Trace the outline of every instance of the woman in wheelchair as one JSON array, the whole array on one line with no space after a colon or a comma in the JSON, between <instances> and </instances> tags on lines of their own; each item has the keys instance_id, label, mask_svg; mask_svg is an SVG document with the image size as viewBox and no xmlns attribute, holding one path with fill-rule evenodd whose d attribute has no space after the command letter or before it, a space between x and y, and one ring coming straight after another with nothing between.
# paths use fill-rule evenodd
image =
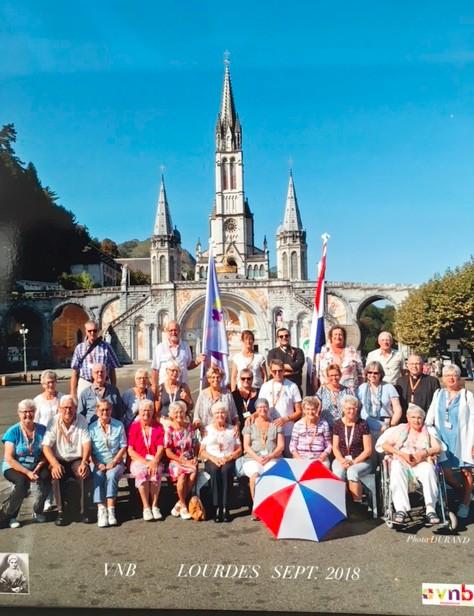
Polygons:
<instances>
[{"instance_id":1,"label":"woman in wheelchair","mask_svg":"<svg viewBox=\"0 0 474 616\"><path fill-rule=\"evenodd\" d=\"M395 512L393 523L397 525L403 525L406 521L407 515L410 509L409 490L410 485L416 481L421 482L426 510L426 518L429 525L439 524L440 520L435 510L439 492L437 476L433 457L441 452L442 446L439 440L429 433L424 425L425 413L421 408L413 404L409 404L407 412L407 424L401 424L389 429L380 436L376 444L376 451L384 452L392 456L390 467L390 490Z\"/></svg>"}]
</instances>

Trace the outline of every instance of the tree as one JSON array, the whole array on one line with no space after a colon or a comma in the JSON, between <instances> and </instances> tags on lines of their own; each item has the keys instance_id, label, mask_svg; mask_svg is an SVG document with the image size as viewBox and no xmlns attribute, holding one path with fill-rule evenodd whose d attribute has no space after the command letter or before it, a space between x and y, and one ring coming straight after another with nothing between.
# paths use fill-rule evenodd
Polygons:
<instances>
[{"instance_id":1,"label":"tree","mask_svg":"<svg viewBox=\"0 0 474 616\"><path fill-rule=\"evenodd\" d=\"M105 253L115 258L119 256L119 252L117 244L112 240L108 238L104 238L100 243L100 249Z\"/></svg>"},{"instance_id":2,"label":"tree","mask_svg":"<svg viewBox=\"0 0 474 616\"><path fill-rule=\"evenodd\" d=\"M139 270L130 270L130 285L151 285L151 276Z\"/></svg>"},{"instance_id":3,"label":"tree","mask_svg":"<svg viewBox=\"0 0 474 616\"><path fill-rule=\"evenodd\" d=\"M373 304L369 304L363 311L359 319L362 341L361 347L363 355L366 356L369 352L377 347L377 339L380 332L385 331L392 333L396 345L396 337L394 333L394 326L395 308L391 305L387 305L382 308Z\"/></svg>"},{"instance_id":4,"label":"tree","mask_svg":"<svg viewBox=\"0 0 474 616\"><path fill-rule=\"evenodd\" d=\"M462 348L467 348L470 352L474 351L474 257L470 261L454 270L449 270L442 276L437 275L411 293L396 312L395 326L399 340L408 345L414 350L424 355L436 355L448 351L447 339L458 339Z\"/></svg>"},{"instance_id":5,"label":"tree","mask_svg":"<svg viewBox=\"0 0 474 616\"><path fill-rule=\"evenodd\" d=\"M75 275L67 274L63 273L59 278L59 281L64 288L69 290L74 289L90 289L94 288L94 282L91 276L88 272L84 271L79 274Z\"/></svg>"}]
</instances>

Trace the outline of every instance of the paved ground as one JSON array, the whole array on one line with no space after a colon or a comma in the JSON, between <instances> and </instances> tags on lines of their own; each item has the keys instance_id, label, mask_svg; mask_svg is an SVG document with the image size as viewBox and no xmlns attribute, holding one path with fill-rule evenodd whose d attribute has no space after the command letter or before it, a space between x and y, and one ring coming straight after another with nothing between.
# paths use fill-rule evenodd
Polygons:
<instances>
[{"instance_id":1,"label":"paved ground","mask_svg":"<svg viewBox=\"0 0 474 616\"><path fill-rule=\"evenodd\" d=\"M455 535L435 535L431 530L418 525L403 533L390 530L382 522L358 515L338 525L323 542L276 541L260 523L251 522L245 507L236 510L236 519L228 525L177 520L168 515L162 523L147 523L132 517L127 490L120 495L119 513L122 527L106 529L75 523L60 529L50 523L36 526L30 522L28 507L23 512L24 525L18 530L0 530L0 552L29 553L31 592L29 596L0 595L0 606L112 607L178 609L185 613L192 609L203 610L217 609L221 610L395 614L435 614L443 608L421 606L421 586L422 582L447 583L472 583L472 543L474 536L472 520ZM36 396L40 387L36 384L11 385L0 389L0 434L15 421L15 406L19 399ZM119 386L124 389L131 385L133 368L120 369ZM174 501L173 496L164 489L162 510L168 512ZM59 389L67 392L67 382L62 380Z\"/></svg>"}]
</instances>

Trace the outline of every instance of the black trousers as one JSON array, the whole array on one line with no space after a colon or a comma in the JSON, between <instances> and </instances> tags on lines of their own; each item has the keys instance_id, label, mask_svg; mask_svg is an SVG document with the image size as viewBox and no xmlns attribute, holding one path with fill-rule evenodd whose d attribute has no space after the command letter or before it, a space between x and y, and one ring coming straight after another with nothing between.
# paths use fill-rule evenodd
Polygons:
<instances>
[{"instance_id":1,"label":"black trousers","mask_svg":"<svg viewBox=\"0 0 474 616\"><path fill-rule=\"evenodd\" d=\"M81 463L81 459L77 459L72 461L59 460L65 471L62 479L53 479L52 482L53 491L57 505L58 511L63 512L64 510L64 494L66 482L70 479L74 479L78 482L80 489L80 513L85 514L89 508L91 487L91 479L90 474L83 480L79 475L78 470Z\"/></svg>"},{"instance_id":2,"label":"black trousers","mask_svg":"<svg viewBox=\"0 0 474 616\"><path fill-rule=\"evenodd\" d=\"M5 471L4 475L7 480L14 484L14 489L3 502L0 508L0 519L7 520L17 517L24 499L30 489L31 481L27 476L20 472L10 468ZM51 483L49 469L45 466L39 471L38 488L38 494L33 507L34 512L38 514L42 513L45 501L51 488Z\"/></svg>"},{"instance_id":3,"label":"black trousers","mask_svg":"<svg viewBox=\"0 0 474 616\"><path fill-rule=\"evenodd\" d=\"M224 465L219 467L212 462L208 460L205 463L205 470L211 475L211 480L210 478L213 501L213 505L216 507L228 507L229 501L229 496L232 485L235 468L235 462L233 461L225 463Z\"/></svg>"}]
</instances>

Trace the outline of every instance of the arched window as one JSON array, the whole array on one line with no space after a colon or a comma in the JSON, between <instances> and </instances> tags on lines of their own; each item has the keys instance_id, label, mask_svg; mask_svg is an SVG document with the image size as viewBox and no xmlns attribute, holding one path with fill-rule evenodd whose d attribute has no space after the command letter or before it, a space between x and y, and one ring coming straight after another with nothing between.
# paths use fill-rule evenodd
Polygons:
<instances>
[{"instance_id":1,"label":"arched window","mask_svg":"<svg viewBox=\"0 0 474 616\"><path fill-rule=\"evenodd\" d=\"M287 253L285 252L283 252L282 257L282 272L283 278L288 278L288 260Z\"/></svg>"},{"instance_id":2,"label":"arched window","mask_svg":"<svg viewBox=\"0 0 474 616\"><path fill-rule=\"evenodd\" d=\"M204 279L204 268L205 267L201 266L199 268L199 279L202 280Z\"/></svg>"},{"instance_id":3,"label":"arched window","mask_svg":"<svg viewBox=\"0 0 474 616\"><path fill-rule=\"evenodd\" d=\"M298 277L297 255L298 254L294 250L291 254L291 261L290 278L293 279L297 279Z\"/></svg>"},{"instance_id":4,"label":"arched window","mask_svg":"<svg viewBox=\"0 0 474 616\"><path fill-rule=\"evenodd\" d=\"M259 272L260 277L263 278L265 274L264 271L264 266L262 265L260 265Z\"/></svg>"},{"instance_id":5,"label":"arched window","mask_svg":"<svg viewBox=\"0 0 474 616\"><path fill-rule=\"evenodd\" d=\"M253 273L254 278L258 278L258 267L259 266L255 265L254 264Z\"/></svg>"},{"instance_id":6,"label":"arched window","mask_svg":"<svg viewBox=\"0 0 474 616\"><path fill-rule=\"evenodd\" d=\"M159 282L162 282L166 281L166 259L164 255L161 255L159 261L159 268L160 272L159 275Z\"/></svg>"},{"instance_id":7,"label":"arched window","mask_svg":"<svg viewBox=\"0 0 474 616\"><path fill-rule=\"evenodd\" d=\"M222 190L226 190L228 187L227 166L227 159L223 157L221 164L221 176Z\"/></svg>"},{"instance_id":8,"label":"arched window","mask_svg":"<svg viewBox=\"0 0 474 616\"><path fill-rule=\"evenodd\" d=\"M231 157L230 162L230 188L232 189L236 189L236 176L235 163L235 159Z\"/></svg>"},{"instance_id":9,"label":"arched window","mask_svg":"<svg viewBox=\"0 0 474 616\"><path fill-rule=\"evenodd\" d=\"M249 265L247 271L247 277L250 279L254 278L253 277L253 269L251 265Z\"/></svg>"},{"instance_id":10,"label":"arched window","mask_svg":"<svg viewBox=\"0 0 474 616\"><path fill-rule=\"evenodd\" d=\"M169 280L171 281L175 280L175 273L174 268L175 270L174 263L174 258L175 257L171 256L169 258Z\"/></svg>"},{"instance_id":11,"label":"arched window","mask_svg":"<svg viewBox=\"0 0 474 616\"><path fill-rule=\"evenodd\" d=\"M152 283L158 282L157 281L156 261L156 256L153 256L152 258L151 273L151 277Z\"/></svg>"}]
</instances>

